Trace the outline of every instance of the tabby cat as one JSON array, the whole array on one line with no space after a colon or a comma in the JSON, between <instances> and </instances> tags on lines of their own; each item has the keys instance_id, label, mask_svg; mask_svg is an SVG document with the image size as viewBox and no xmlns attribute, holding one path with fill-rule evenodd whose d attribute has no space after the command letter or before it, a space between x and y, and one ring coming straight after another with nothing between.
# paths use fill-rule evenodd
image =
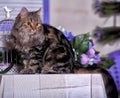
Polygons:
<instances>
[{"instance_id":1,"label":"tabby cat","mask_svg":"<svg viewBox=\"0 0 120 98\"><path fill-rule=\"evenodd\" d=\"M30 12L24 7L23 7L20 12L16 18L14 25L11 32L11 36L8 43L9 46L14 48L19 51L20 51L23 59L24 67L20 72L21 73L28 73L26 74L35 73L70 73L73 71L74 61L74 55L71 44L70 43L60 30L59 30L52 26L46 24L42 24L40 17L40 9L36 11Z\"/></svg>"},{"instance_id":2,"label":"tabby cat","mask_svg":"<svg viewBox=\"0 0 120 98\"><path fill-rule=\"evenodd\" d=\"M91 67L83 68L76 70L75 74L76 73L81 74L87 74L85 73L91 74L89 73L94 74L101 74L103 79L104 84L106 92L106 94L107 98L118 98L118 93L116 85L112 77L108 71L102 68L98 67L97 68L95 64L95 67Z\"/></svg>"}]
</instances>

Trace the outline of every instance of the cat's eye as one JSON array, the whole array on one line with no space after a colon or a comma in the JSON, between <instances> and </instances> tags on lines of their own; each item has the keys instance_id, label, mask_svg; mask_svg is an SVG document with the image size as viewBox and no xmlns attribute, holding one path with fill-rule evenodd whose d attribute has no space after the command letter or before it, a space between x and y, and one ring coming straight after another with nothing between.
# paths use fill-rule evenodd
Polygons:
<instances>
[{"instance_id":1,"label":"cat's eye","mask_svg":"<svg viewBox=\"0 0 120 98\"><path fill-rule=\"evenodd\" d=\"M40 27L42 25L38 23L37 26L38 27Z\"/></svg>"},{"instance_id":2,"label":"cat's eye","mask_svg":"<svg viewBox=\"0 0 120 98\"><path fill-rule=\"evenodd\" d=\"M30 22L27 22L28 25L30 25Z\"/></svg>"},{"instance_id":3,"label":"cat's eye","mask_svg":"<svg viewBox=\"0 0 120 98\"><path fill-rule=\"evenodd\" d=\"M31 23L32 22L32 18L30 18Z\"/></svg>"}]
</instances>

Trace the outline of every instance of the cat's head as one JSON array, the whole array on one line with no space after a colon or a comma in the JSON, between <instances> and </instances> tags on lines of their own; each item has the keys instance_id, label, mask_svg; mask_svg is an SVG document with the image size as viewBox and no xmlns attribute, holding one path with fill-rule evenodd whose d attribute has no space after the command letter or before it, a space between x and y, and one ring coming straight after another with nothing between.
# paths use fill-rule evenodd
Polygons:
<instances>
[{"instance_id":1,"label":"cat's head","mask_svg":"<svg viewBox=\"0 0 120 98\"><path fill-rule=\"evenodd\" d=\"M25 32L36 31L40 30L41 28L41 26L42 22L41 24L40 13L41 9L40 9L36 11L29 12L27 9L28 8L23 7L18 15L16 19L16 24L18 24L19 28L18 26L18 30L20 28L23 30L25 30Z\"/></svg>"}]
</instances>

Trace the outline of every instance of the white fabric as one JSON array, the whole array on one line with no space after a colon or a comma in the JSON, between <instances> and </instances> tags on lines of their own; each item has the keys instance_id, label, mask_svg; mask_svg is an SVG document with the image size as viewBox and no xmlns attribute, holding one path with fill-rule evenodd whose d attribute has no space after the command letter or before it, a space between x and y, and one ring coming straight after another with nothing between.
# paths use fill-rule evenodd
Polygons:
<instances>
[{"instance_id":1,"label":"white fabric","mask_svg":"<svg viewBox=\"0 0 120 98\"><path fill-rule=\"evenodd\" d=\"M0 86L0 98L107 98L106 95L104 86L102 78L103 77L99 74L68 74L62 75L58 74L52 75L39 75L35 74L37 75L2 75L0 81L1 79Z\"/></svg>"}]
</instances>

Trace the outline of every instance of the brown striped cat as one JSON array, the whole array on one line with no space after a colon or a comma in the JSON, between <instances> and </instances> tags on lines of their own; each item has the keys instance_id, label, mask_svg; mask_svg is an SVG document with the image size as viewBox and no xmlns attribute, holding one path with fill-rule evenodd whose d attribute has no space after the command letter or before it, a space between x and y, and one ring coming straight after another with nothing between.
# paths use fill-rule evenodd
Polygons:
<instances>
[{"instance_id":1,"label":"brown striped cat","mask_svg":"<svg viewBox=\"0 0 120 98\"><path fill-rule=\"evenodd\" d=\"M71 44L70 43L60 30L59 30L52 26L46 24L42 24L40 17L40 9L37 11L29 12L24 6L16 18L15 23L12 29L11 34L11 39L10 37L8 44L9 42L10 47L12 47L16 49L21 52L23 60L24 66L24 68L19 72L22 73L26 74L37 73L70 73L73 71L74 61L74 55Z\"/></svg>"}]
</instances>

